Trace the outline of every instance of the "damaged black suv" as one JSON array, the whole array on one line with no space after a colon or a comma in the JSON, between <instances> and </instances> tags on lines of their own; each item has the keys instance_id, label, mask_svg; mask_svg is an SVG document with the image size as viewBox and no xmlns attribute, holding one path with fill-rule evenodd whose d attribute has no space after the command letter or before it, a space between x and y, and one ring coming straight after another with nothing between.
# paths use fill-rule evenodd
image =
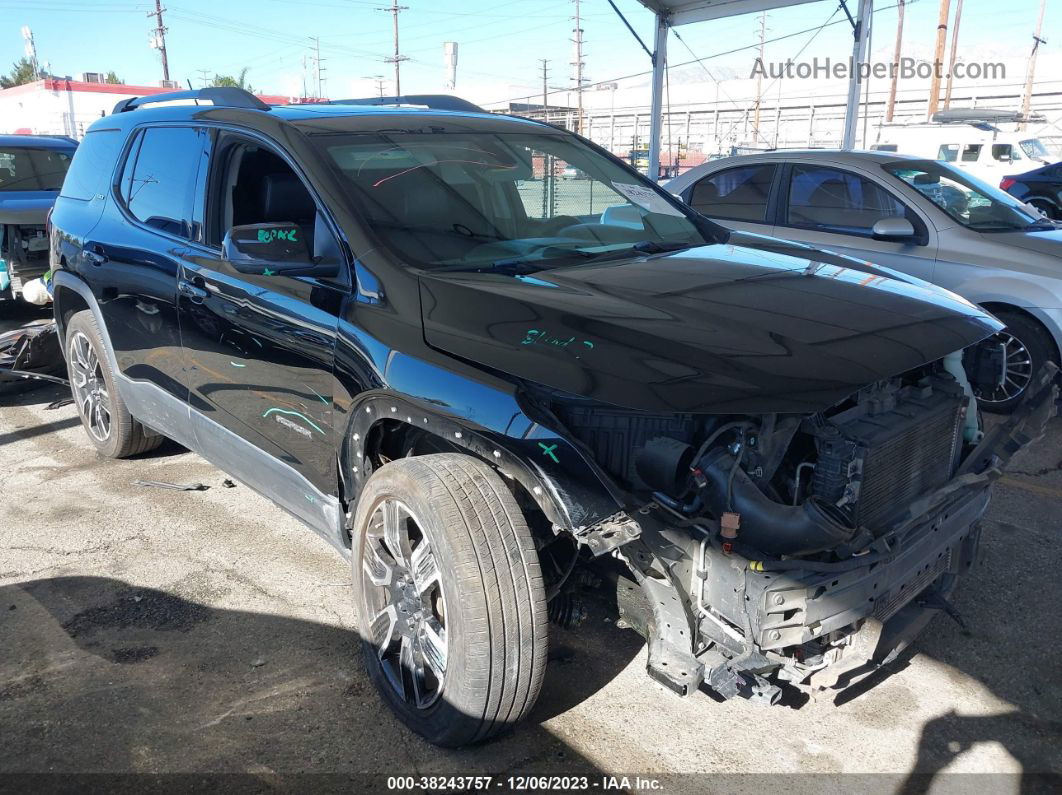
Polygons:
<instances>
[{"instance_id":1,"label":"damaged black suv","mask_svg":"<svg viewBox=\"0 0 1062 795\"><path fill-rule=\"evenodd\" d=\"M78 409L91 442L106 456L130 456L172 437L270 498L350 556L366 664L383 697L409 726L437 744L460 745L489 737L529 713L541 686L547 651L547 602L563 594L579 559L603 558L626 573L624 615L649 641L648 674L681 695L706 685L722 695L776 700L780 687L841 687L901 649L938 609L973 563L990 484L1014 450L1039 434L1054 406L1053 372L1040 373L1022 407L987 434L981 428L962 352L1002 328L990 315L951 293L867 264L776 239L729 232L685 207L596 145L568 132L526 119L486 114L453 98L407 97L392 102L270 107L236 88L124 101L85 134L53 213L50 242L55 308Z\"/></svg>"}]
</instances>

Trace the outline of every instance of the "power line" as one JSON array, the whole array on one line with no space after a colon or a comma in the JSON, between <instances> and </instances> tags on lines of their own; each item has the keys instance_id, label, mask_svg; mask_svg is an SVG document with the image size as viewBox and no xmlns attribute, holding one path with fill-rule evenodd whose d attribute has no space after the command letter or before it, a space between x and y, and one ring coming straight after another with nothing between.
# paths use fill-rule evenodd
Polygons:
<instances>
[{"instance_id":1,"label":"power line","mask_svg":"<svg viewBox=\"0 0 1062 795\"><path fill-rule=\"evenodd\" d=\"M670 70L701 63L705 61L760 47L758 42L753 44L743 46L678 63L666 65L666 69ZM825 23L821 25L804 29L766 40L765 44L775 43L800 36L807 33L813 33L834 25L847 22L846 18ZM650 69L598 81L585 83L583 88L589 88L613 82L647 76L652 73ZM481 103L485 105L497 105L519 100L525 95ZM877 10L885 11L898 7L892 4ZM555 89L549 93L563 93L565 89Z\"/></svg>"}]
</instances>

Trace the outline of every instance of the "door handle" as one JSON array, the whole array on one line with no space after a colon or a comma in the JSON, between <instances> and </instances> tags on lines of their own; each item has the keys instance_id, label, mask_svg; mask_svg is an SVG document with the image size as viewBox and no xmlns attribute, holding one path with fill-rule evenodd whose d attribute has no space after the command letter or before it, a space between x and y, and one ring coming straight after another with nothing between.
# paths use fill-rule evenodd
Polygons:
<instances>
[{"instance_id":1,"label":"door handle","mask_svg":"<svg viewBox=\"0 0 1062 795\"><path fill-rule=\"evenodd\" d=\"M197 286L183 278L178 281L178 291L183 295L187 297L194 302L199 303L203 301L209 296L209 292L205 289Z\"/></svg>"}]
</instances>

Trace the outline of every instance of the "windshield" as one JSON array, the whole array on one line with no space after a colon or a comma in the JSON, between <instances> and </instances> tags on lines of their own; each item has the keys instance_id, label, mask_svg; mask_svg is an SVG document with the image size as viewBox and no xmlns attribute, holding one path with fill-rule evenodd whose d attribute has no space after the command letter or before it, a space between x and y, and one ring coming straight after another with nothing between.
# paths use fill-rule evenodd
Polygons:
<instances>
[{"instance_id":1,"label":"windshield","mask_svg":"<svg viewBox=\"0 0 1062 795\"><path fill-rule=\"evenodd\" d=\"M1020 140L1020 147L1030 159L1040 159L1046 161L1050 159L1050 154L1041 140L1037 138Z\"/></svg>"},{"instance_id":2,"label":"windshield","mask_svg":"<svg viewBox=\"0 0 1062 795\"><path fill-rule=\"evenodd\" d=\"M0 148L0 191L58 191L61 187L72 157L73 151L55 149L19 147L15 148Z\"/></svg>"},{"instance_id":3,"label":"windshield","mask_svg":"<svg viewBox=\"0 0 1062 795\"><path fill-rule=\"evenodd\" d=\"M348 191L377 235L409 264L430 268L467 269L517 264L535 269L638 250L652 252L703 245L716 228L628 169L616 163L569 135L560 133L387 132L381 133L316 135L312 137L340 170Z\"/></svg>"},{"instance_id":4,"label":"windshield","mask_svg":"<svg viewBox=\"0 0 1062 795\"><path fill-rule=\"evenodd\" d=\"M1028 211L1023 203L1003 191L994 188L972 176L942 162L924 160L920 161L899 161L882 165L885 171L921 193L956 221L969 228L986 232L1026 229L1044 223L1044 219Z\"/></svg>"}]
</instances>

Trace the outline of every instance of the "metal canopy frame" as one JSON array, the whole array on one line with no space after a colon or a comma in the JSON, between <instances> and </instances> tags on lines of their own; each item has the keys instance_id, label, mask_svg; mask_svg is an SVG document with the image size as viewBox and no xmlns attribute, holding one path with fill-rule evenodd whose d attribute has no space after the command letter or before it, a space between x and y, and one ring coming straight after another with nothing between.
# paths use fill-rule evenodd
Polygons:
<instances>
[{"instance_id":1,"label":"metal canopy frame","mask_svg":"<svg viewBox=\"0 0 1062 795\"><path fill-rule=\"evenodd\" d=\"M663 103L664 74L667 58L667 31L672 27L816 2L822 0L638 0L641 4L654 13L656 19L654 36L649 162L649 177L655 180L659 178ZM843 149L853 149L854 143L863 71L859 66L865 62L873 10L873 0L850 0L857 8L854 26L852 63L853 67L850 71L843 141Z\"/></svg>"}]
</instances>

